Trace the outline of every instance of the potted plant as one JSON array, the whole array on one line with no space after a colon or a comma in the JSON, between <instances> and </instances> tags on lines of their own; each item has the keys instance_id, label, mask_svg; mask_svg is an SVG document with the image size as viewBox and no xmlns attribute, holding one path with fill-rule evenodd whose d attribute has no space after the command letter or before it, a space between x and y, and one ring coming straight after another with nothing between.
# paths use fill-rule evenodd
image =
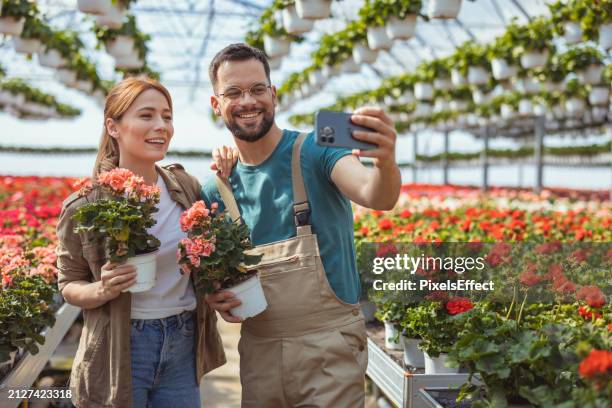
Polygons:
<instances>
[{"instance_id":1,"label":"potted plant","mask_svg":"<svg viewBox=\"0 0 612 408\"><path fill-rule=\"evenodd\" d=\"M370 49L374 51L381 50L390 50L393 44L386 31L384 26L385 24L385 17L375 8L374 4L367 1L359 11L360 20L366 28L367 32L367 42Z\"/></svg>"},{"instance_id":2,"label":"potted plant","mask_svg":"<svg viewBox=\"0 0 612 408\"><path fill-rule=\"evenodd\" d=\"M375 317L384 323L385 331L385 347L390 350L402 350L402 347L400 343L400 322L403 316L404 309L402 304L398 302L390 300L377 303L377 310Z\"/></svg>"},{"instance_id":3,"label":"potted plant","mask_svg":"<svg viewBox=\"0 0 612 408\"><path fill-rule=\"evenodd\" d=\"M603 61L603 57L599 51L595 48L590 46L578 48L577 47L570 49L559 56L560 61L565 67L568 72L575 72L583 84L594 85L601 83L604 68Z\"/></svg>"},{"instance_id":4,"label":"potted plant","mask_svg":"<svg viewBox=\"0 0 612 408\"><path fill-rule=\"evenodd\" d=\"M53 32L42 39L44 51L38 53L39 61L41 65L53 68L58 68L64 66L79 50L83 48L83 44L79 38L76 32L67 30Z\"/></svg>"},{"instance_id":5,"label":"potted plant","mask_svg":"<svg viewBox=\"0 0 612 408\"><path fill-rule=\"evenodd\" d=\"M111 0L78 0L77 3L78 10L84 13L92 14L97 15L103 15L109 13L111 10L112 3Z\"/></svg>"},{"instance_id":6,"label":"potted plant","mask_svg":"<svg viewBox=\"0 0 612 408\"><path fill-rule=\"evenodd\" d=\"M7 34L5 35L19 36L24 26L26 18L35 16L37 13L37 8L35 4L27 0L3 0L0 4L0 33Z\"/></svg>"},{"instance_id":7,"label":"potted plant","mask_svg":"<svg viewBox=\"0 0 612 408\"><path fill-rule=\"evenodd\" d=\"M542 86L537 77L532 76L527 71L522 71L516 79L515 84L517 90L521 93L527 95L532 95L540 92Z\"/></svg>"},{"instance_id":8,"label":"potted plant","mask_svg":"<svg viewBox=\"0 0 612 408\"><path fill-rule=\"evenodd\" d=\"M455 54L454 65L463 75L467 75L467 82L472 85L483 85L489 82L490 76L489 72L490 66L487 56L487 51L485 47L471 42L465 42L462 46L458 47Z\"/></svg>"},{"instance_id":9,"label":"potted plant","mask_svg":"<svg viewBox=\"0 0 612 408\"><path fill-rule=\"evenodd\" d=\"M422 341L420 333L427 329L425 325L426 321L422 313L419 313L415 308L416 305L410 305L405 308L404 315L401 320L400 324L401 330L401 340L404 351L404 363L409 366L420 368L425 367L424 355L422 351L419 347Z\"/></svg>"},{"instance_id":10,"label":"potted plant","mask_svg":"<svg viewBox=\"0 0 612 408\"><path fill-rule=\"evenodd\" d=\"M290 46L293 41L301 41L301 38L291 35L282 27L278 25L275 19L273 10L267 9L262 14L260 18L261 30L263 34L263 45L267 55L271 58L284 56L289 54L290 50Z\"/></svg>"},{"instance_id":11,"label":"potted plant","mask_svg":"<svg viewBox=\"0 0 612 408\"><path fill-rule=\"evenodd\" d=\"M295 4L297 13L300 18L313 20L320 19L324 19L330 17L331 13L331 0L295 0Z\"/></svg>"},{"instance_id":12,"label":"potted plant","mask_svg":"<svg viewBox=\"0 0 612 408\"><path fill-rule=\"evenodd\" d=\"M551 20L556 34L562 36L566 44L571 45L579 43L583 40L583 34L581 26L581 21L587 17L588 9L583 0L566 2L558 1L548 5L551 15Z\"/></svg>"},{"instance_id":13,"label":"potted plant","mask_svg":"<svg viewBox=\"0 0 612 408\"><path fill-rule=\"evenodd\" d=\"M117 1L112 3L108 12L100 15L95 15L95 20L98 25L105 26L109 28L115 29L119 29L123 26L126 15L126 6L121 2Z\"/></svg>"},{"instance_id":14,"label":"potted plant","mask_svg":"<svg viewBox=\"0 0 612 408\"><path fill-rule=\"evenodd\" d=\"M565 108L570 115L578 116L584 113L586 109L586 101L588 94L586 87L575 78L567 82L563 95L565 100Z\"/></svg>"},{"instance_id":15,"label":"potted plant","mask_svg":"<svg viewBox=\"0 0 612 408\"><path fill-rule=\"evenodd\" d=\"M432 71L434 88L438 90L451 90L453 87L449 66L450 66L450 58L438 58L440 59L435 59L428 63L428 69Z\"/></svg>"},{"instance_id":16,"label":"potted plant","mask_svg":"<svg viewBox=\"0 0 612 408\"><path fill-rule=\"evenodd\" d=\"M387 15L386 27L386 31L390 39L407 40L413 37L416 29L417 22L417 18L421 12L422 0L396 0L392 2L381 0L376 0L374 4L380 4L379 8L383 13Z\"/></svg>"},{"instance_id":17,"label":"potted plant","mask_svg":"<svg viewBox=\"0 0 612 408\"><path fill-rule=\"evenodd\" d=\"M282 20L284 29L290 34L299 35L311 31L314 23L313 20L302 18L298 15L294 0L275 0L275 6L282 11Z\"/></svg>"},{"instance_id":18,"label":"potted plant","mask_svg":"<svg viewBox=\"0 0 612 408\"><path fill-rule=\"evenodd\" d=\"M177 256L181 274L192 274L195 289L199 294L206 295L218 290L225 289L231 290L243 304L231 310L232 314L243 319L257 315L266 309L267 304L262 287L257 274L257 264L262 260L262 255L255 254L249 239L249 230L246 224L230 222L226 219L226 214L217 212L218 203L214 203L208 209L203 201L198 201L181 215L181 229L188 233L188 237L181 240L178 245Z\"/></svg>"},{"instance_id":19,"label":"potted plant","mask_svg":"<svg viewBox=\"0 0 612 408\"><path fill-rule=\"evenodd\" d=\"M518 62L514 55L515 40L516 26L516 22L512 21L508 26L504 34L496 38L491 45L487 46L487 55L491 62L491 69L493 77L498 80L507 80L516 75L518 71Z\"/></svg>"},{"instance_id":20,"label":"potted plant","mask_svg":"<svg viewBox=\"0 0 612 408\"><path fill-rule=\"evenodd\" d=\"M516 46L514 52L516 56L520 56L520 62L523 68L528 69L532 69L541 67L545 65L554 47L552 44L552 33L549 21L543 17L537 17L525 26L517 26L514 34L516 39Z\"/></svg>"},{"instance_id":21,"label":"potted plant","mask_svg":"<svg viewBox=\"0 0 612 408\"><path fill-rule=\"evenodd\" d=\"M429 0L428 13L429 18L436 19L453 19L457 18L461 8L462 0Z\"/></svg>"},{"instance_id":22,"label":"potted plant","mask_svg":"<svg viewBox=\"0 0 612 408\"><path fill-rule=\"evenodd\" d=\"M559 60L560 54L554 54L547 65L541 68L537 69L531 71L533 77L538 79L537 80L541 83L544 90L549 92L558 91L562 91L564 87L563 83L568 73L568 72L564 63Z\"/></svg>"},{"instance_id":23,"label":"potted plant","mask_svg":"<svg viewBox=\"0 0 612 408\"><path fill-rule=\"evenodd\" d=\"M42 45L41 39L50 35L51 29L40 19L36 16L26 17L24 26L20 36L13 37L13 43L16 52L27 54L33 54L39 51Z\"/></svg>"}]
</instances>

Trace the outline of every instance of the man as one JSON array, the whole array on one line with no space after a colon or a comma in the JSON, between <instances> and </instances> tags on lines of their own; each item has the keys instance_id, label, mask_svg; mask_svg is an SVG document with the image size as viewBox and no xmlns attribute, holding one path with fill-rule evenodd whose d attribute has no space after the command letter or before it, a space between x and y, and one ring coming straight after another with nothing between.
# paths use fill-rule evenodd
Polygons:
<instances>
[{"instance_id":1,"label":"man","mask_svg":"<svg viewBox=\"0 0 612 408\"><path fill-rule=\"evenodd\" d=\"M207 203L218 202L230 211L232 218L245 222L250 229L252 242L263 255L258 271L268 303L266 312L243 321L239 346L241 360L242 406L255 408L296 407L359 407L364 405L364 382L367 363L367 347L364 320L359 307L359 278L356 270L351 201L372 209L389 210L395 205L400 191L401 177L395 159L396 134L391 119L379 108L363 108L356 110L351 120L376 132L354 132L354 138L377 144L378 148L364 152L318 146L313 133L301 135L294 131L282 130L275 124L276 88L271 84L267 59L262 52L244 44L233 44L220 51L211 62L209 72L215 95L211 97L212 107L233 135L237 148L238 161L232 170L234 152L226 147L220 150L223 160L217 160L217 169L229 179L227 183L214 179L203 185L202 196ZM227 322L241 322L228 311L241 303L229 291L220 291L208 297L208 302ZM366 169L356 155L374 158L374 166Z\"/></svg>"}]
</instances>

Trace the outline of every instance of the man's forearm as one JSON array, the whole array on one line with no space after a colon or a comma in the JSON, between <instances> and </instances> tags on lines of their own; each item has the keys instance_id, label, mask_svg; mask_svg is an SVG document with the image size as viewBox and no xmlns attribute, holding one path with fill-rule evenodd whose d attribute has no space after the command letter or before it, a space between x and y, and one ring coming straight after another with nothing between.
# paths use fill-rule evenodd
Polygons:
<instances>
[{"instance_id":1,"label":"man's forearm","mask_svg":"<svg viewBox=\"0 0 612 408\"><path fill-rule=\"evenodd\" d=\"M401 176L400 171L396 163L392 163L387 165L379 167L375 166L371 168L367 183L363 186L363 196L368 203L367 207L376 210L391 210L397 202L401 187Z\"/></svg>"},{"instance_id":2,"label":"man's forearm","mask_svg":"<svg viewBox=\"0 0 612 408\"><path fill-rule=\"evenodd\" d=\"M101 287L101 281L94 282L80 281L75 281L67 284L62 291L62 295L68 303L85 309L93 309L103 305L108 302L108 298L104 293Z\"/></svg>"}]
</instances>

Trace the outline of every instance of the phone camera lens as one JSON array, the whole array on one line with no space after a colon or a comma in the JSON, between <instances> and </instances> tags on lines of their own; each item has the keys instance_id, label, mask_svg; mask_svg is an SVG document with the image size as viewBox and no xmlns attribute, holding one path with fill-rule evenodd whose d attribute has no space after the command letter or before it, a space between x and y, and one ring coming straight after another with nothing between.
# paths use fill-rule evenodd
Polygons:
<instances>
[{"instance_id":1,"label":"phone camera lens","mask_svg":"<svg viewBox=\"0 0 612 408\"><path fill-rule=\"evenodd\" d=\"M330 143L334 143L334 138L335 137L331 136L328 138L328 142Z\"/></svg>"},{"instance_id":2,"label":"phone camera lens","mask_svg":"<svg viewBox=\"0 0 612 408\"><path fill-rule=\"evenodd\" d=\"M325 143L326 141L327 143L327 138L326 136L322 136L321 135L320 140Z\"/></svg>"}]
</instances>

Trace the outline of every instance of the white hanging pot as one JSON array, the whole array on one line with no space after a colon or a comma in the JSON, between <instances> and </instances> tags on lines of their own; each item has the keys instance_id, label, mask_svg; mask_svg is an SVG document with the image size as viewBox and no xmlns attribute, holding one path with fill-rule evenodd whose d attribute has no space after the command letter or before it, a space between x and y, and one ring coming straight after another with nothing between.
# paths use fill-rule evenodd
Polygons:
<instances>
[{"instance_id":1,"label":"white hanging pot","mask_svg":"<svg viewBox=\"0 0 612 408\"><path fill-rule=\"evenodd\" d=\"M506 104L502 104L500 108L500 113L502 118L507 120L510 119L514 118L515 114L514 108L510 105Z\"/></svg>"},{"instance_id":2,"label":"white hanging pot","mask_svg":"<svg viewBox=\"0 0 612 408\"><path fill-rule=\"evenodd\" d=\"M309 73L309 80L310 84L316 87L322 86L326 83L326 78L325 78L320 70L316 70Z\"/></svg>"},{"instance_id":3,"label":"white hanging pot","mask_svg":"<svg viewBox=\"0 0 612 408\"><path fill-rule=\"evenodd\" d=\"M603 105L607 105L609 101L610 91L609 87L605 86L597 86L592 88L590 92L588 97L590 106L591 105L599 106Z\"/></svg>"},{"instance_id":4,"label":"white hanging pot","mask_svg":"<svg viewBox=\"0 0 612 408\"><path fill-rule=\"evenodd\" d=\"M531 77L523 77L525 78L520 78L517 84L518 91L524 94L531 95L539 92L541 88L541 83L536 80L535 78Z\"/></svg>"},{"instance_id":5,"label":"white hanging pot","mask_svg":"<svg viewBox=\"0 0 612 408\"><path fill-rule=\"evenodd\" d=\"M486 84L489 80L489 74L487 70L483 67L477 66L472 66L468 68L467 80L469 84L474 85L482 85Z\"/></svg>"},{"instance_id":6,"label":"white hanging pot","mask_svg":"<svg viewBox=\"0 0 612 408\"><path fill-rule=\"evenodd\" d=\"M39 64L46 67L53 68L59 68L66 65L67 61L64 58L59 52L58 50L53 49L49 49L45 51L41 51L37 52Z\"/></svg>"},{"instance_id":7,"label":"white hanging pot","mask_svg":"<svg viewBox=\"0 0 612 408\"><path fill-rule=\"evenodd\" d=\"M418 103L415 109L414 113L415 117L419 117L431 115L433 108L432 104L428 103Z\"/></svg>"},{"instance_id":8,"label":"white hanging pot","mask_svg":"<svg viewBox=\"0 0 612 408\"><path fill-rule=\"evenodd\" d=\"M437 357L430 357L427 353L423 352L424 356L425 374L455 374L459 372L458 368L447 367L446 363L447 359L447 354L442 353Z\"/></svg>"},{"instance_id":9,"label":"white hanging pot","mask_svg":"<svg viewBox=\"0 0 612 408\"><path fill-rule=\"evenodd\" d=\"M156 282L156 258L159 252L158 250L153 252L135 256L127 259L126 264L136 266L136 281L132 286L122 291L127 292L135 293L147 291L154 287Z\"/></svg>"},{"instance_id":10,"label":"white hanging pot","mask_svg":"<svg viewBox=\"0 0 612 408\"><path fill-rule=\"evenodd\" d=\"M300 18L313 20L320 19L324 19L330 17L331 13L331 0L296 0L295 4L297 13Z\"/></svg>"},{"instance_id":11,"label":"white hanging pot","mask_svg":"<svg viewBox=\"0 0 612 408\"><path fill-rule=\"evenodd\" d=\"M582 40L582 32L580 24L575 22L566 22L563 24L564 28L564 32L565 32L563 37L566 43L566 44L570 45L580 43Z\"/></svg>"},{"instance_id":12,"label":"white hanging pot","mask_svg":"<svg viewBox=\"0 0 612 408\"><path fill-rule=\"evenodd\" d=\"M311 95L312 90L311 86L307 83L306 82L302 84L300 88L303 97L307 97Z\"/></svg>"},{"instance_id":13,"label":"white hanging pot","mask_svg":"<svg viewBox=\"0 0 612 408\"><path fill-rule=\"evenodd\" d=\"M449 110L449 105L448 101L441 99L436 99L436 100L434 104L433 110L435 113Z\"/></svg>"},{"instance_id":14,"label":"white hanging pot","mask_svg":"<svg viewBox=\"0 0 612 408\"><path fill-rule=\"evenodd\" d=\"M449 90L453 89L453 84L450 78L435 78L433 84L434 84L434 88L440 90Z\"/></svg>"},{"instance_id":15,"label":"white hanging pot","mask_svg":"<svg viewBox=\"0 0 612 408\"><path fill-rule=\"evenodd\" d=\"M583 84L594 85L601 83L602 79L602 75L605 67L601 64L590 64L586 69L578 71L577 75L579 79Z\"/></svg>"},{"instance_id":16,"label":"white hanging pot","mask_svg":"<svg viewBox=\"0 0 612 408\"><path fill-rule=\"evenodd\" d=\"M384 97L384 104L387 106L393 106L398 105L398 101L393 97L389 95L388 95Z\"/></svg>"},{"instance_id":17,"label":"white hanging pot","mask_svg":"<svg viewBox=\"0 0 612 408\"><path fill-rule=\"evenodd\" d=\"M398 103L401 104L411 104L415 102L415 98L413 93L410 91L405 91L398 99Z\"/></svg>"},{"instance_id":18,"label":"white hanging pot","mask_svg":"<svg viewBox=\"0 0 612 408\"><path fill-rule=\"evenodd\" d=\"M533 104L533 114L537 116L545 116L547 112L547 110L545 106L541 104Z\"/></svg>"},{"instance_id":19,"label":"white hanging pot","mask_svg":"<svg viewBox=\"0 0 612 408\"><path fill-rule=\"evenodd\" d=\"M11 100L12 100L11 95L8 91L2 90L0 88L0 105L9 105Z\"/></svg>"},{"instance_id":20,"label":"white hanging pot","mask_svg":"<svg viewBox=\"0 0 612 408\"><path fill-rule=\"evenodd\" d=\"M380 50L389 50L392 46L392 42L389 38L384 27L369 27L367 30L367 39L368 45L370 49L375 51Z\"/></svg>"},{"instance_id":21,"label":"white hanging pot","mask_svg":"<svg viewBox=\"0 0 612 408\"><path fill-rule=\"evenodd\" d=\"M282 18L283 26L288 33L297 35L305 33L311 31L313 27L313 21L308 19L300 18L294 5L291 5L282 10Z\"/></svg>"},{"instance_id":22,"label":"white hanging pot","mask_svg":"<svg viewBox=\"0 0 612 408\"><path fill-rule=\"evenodd\" d=\"M268 58L268 63L271 70L276 70L280 68L282 64L282 58L270 58L269 60Z\"/></svg>"},{"instance_id":23,"label":"white hanging pot","mask_svg":"<svg viewBox=\"0 0 612 408\"><path fill-rule=\"evenodd\" d=\"M453 19L457 17L460 11L461 7L461 0L430 0L428 10L428 17L435 19Z\"/></svg>"},{"instance_id":24,"label":"white hanging pot","mask_svg":"<svg viewBox=\"0 0 612 408\"><path fill-rule=\"evenodd\" d=\"M564 83L562 82L554 82L550 80L546 80L548 81L540 82L541 88L549 92L559 92L563 91L564 87Z\"/></svg>"},{"instance_id":25,"label":"white hanging pot","mask_svg":"<svg viewBox=\"0 0 612 408\"><path fill-rule=\"evenodd\" d=\"M467 83L467 78L459 71L454 69L452 70L451 71L451 80L454 86L459 86L466 85Z\"/></svg>"},{"instance_id":26,"label":"white hanging pot","mask_svg":"<svg viewBox=\"0 0 612 408\"><path fill-rule=\"evenodd\" d=\"M451 100L449 104L450 109L454 111L463 111L467 109L469 104L465 101L457 100Z\"/></svg>"},{"instance_id":27,"label":"white hanging pot","mask_svg":"<svg viewBox=\"0 0 612 408\"><path fill-rule=\"evenodd\" d=\"M119 29L123 26L125 17L125 9L118 3L116 4L112 4L108 13L101 15L96 16L95 19L98 24L113 29Z\"/></svg>"},{"instance_id":28,"label":"white hanging pot","mask_svg":"<svg viewBox=\"0 0 612 408\"><path fill-rule=\"evenodd\" d=\"M321 68L321 71L324 77L328 79L338 74L339 70L337 66L332 66L326 65Z\"/></svg>"},{"instance_id":29,"label":"white hanging pot","mask_svg":"<svg viewBox=\"0 0 612 408\"><path fill-rule=\"evenodd\" d=\"M466 121L469 126L476 126L478 123L478 119L479 119L478 115L477 115L473 113L469 113L466 118Z\"/></svg>"},{"instance_id":30,"label":"white hanging pot","mask_svg":"<svg viewBox=\"0 0 612 408\"><path fill-rule=\"evenodd\" d=\"M363 44L359 43L354 44L352 52L353 58L356 64L374 64L378 56L378 51L372 50Z\"/></svg>"},{"instance_id":31,"label":"white hanging pot","mask_svg":"<svg viewBox=\"0 0 612 408\"><path fill-rule=\"evenodd\" d=\"M340 68L341 72L346 73L356 73L360 72L360 68L355 62L352 58L349 58L344 61L341 64Z\"/></svg>"},{"instance_id":32,"label":"white hanging pot","mask_svg":"<svg viewBox=\"0 0 612 408\"><path fill-rule=\"evenodd\" d=\"M498 80L506 80L512 77L517 75L518 71L518 67L515 65L510 65L506 59L496 58L491 61L491 66L493 77Z\"/></svg>"},{"instance_id":33,"label":"white hanging pot","mask_svg":"<svg viewBox=\"0 0 612 408\"><path fill-rule=\"evenodd\" d=\"M384 321L385 333L385 348L392 350L402 350L402 347L400 343L399 336L399 332L394 322Z\"/></svg>"},{"instance_id":34,"label":"white hanging pot","mask_svg":"<svg viewBox=\"0 0 612 408\"><path fill-rule=\"evenodd\" d=\"M144 67L144 61L140 57L140 56L135 53L125 56L115 57L115 67L123 69L138 69Z\"/></svg>"},{"instance_id":35,"label":"white hanging pot","mask_svg":"<svg viewBox=\"0 0 612 408\"><path fill-rule=\"evenodd\" d=\"M401 340L402 346L404 350L404 362L406 365L418 368L423 368L425 363L424 362L424 355L422 351L417 346L423 341L420 339L408 338L402 335Z\"/></svg>"},{"instance_id":36,"label":"white hanging pot","mask_svg":"<svg viewBox=\"0 0 612 408\"><path fill-rule=\"evenodd\" d=\"M8 16L6 17L0 17L0 32L6 35L10 35L18 37L21 33L23 29L25 22L25 18L19 18L19 19L12 17Z\"/></svg>"},{"instance_id":37,"label":"white hanging pot","mask_svg":"<svg viewBox=\"0 0 612 408\"><path fill-rule=\"evenodd\" d=\"M82 12L97 15L103 15L109 13L111 10L111 4L112 6L111 0L77 0L77 4L78 10Z\"/></svg>"},{"instance_id":38,"label":"white hanging pot","mask_svg":"<svg viewBox=\"0 0 612 408\"><path fill-rule=\"evenodd\" d=\"M388 37L393 40L407 40L413 37L415 33L417 21L417 14L409 14L403 20L396 16L391 16L386 23L386 26L385 26Z\"/></svg>"},{"instance_id":39,"label":"white hanging pot","mask_svg":"<svg viewBox=\"0 0 612 408\"><path fill-rule=\"evenodd\" d=\"M608 107L596 106L591 109L591 112L592 118L595 123L599 123L603 122L607 119L608 113Z\"/></svg>"},{"instance_id":40,"label":"white hanging pot","mask_svg":"<svg viewBox=\"0 0 612 408\"><path fill-rule=\"evenodd\" d=\"M567 112L571 115L577 116L584 113L586 109L586 104L584 99L575 97L573 97L568 99L565 103L565 108Z\"/></svg>"},{"instance_id":41,"label":"white hanging pot","mask_svg":"<svg viewBox=\"0 0 612 408\"><path fill-rule=\"evenodd\" d=\"M105 43L105 47L107 51L107 53L115 58L118 58L128 56L135 52L135 42L133 38L125 35L120 35L113 39L110 40Z\"/></svg>"},{"instance_id":42,"label":"white hanging pot","mask_svg":"<svg viewBox=\"0 0 612 408\"><path fill-rule=\"evenodd\" d=\"M290 47L291 43L288 39L272 37L265 33L263 38L264 44L264 48L267 55L271 58L282 57L288 55L290 52Z\"/></svg>"},{"instance_id":43,"label":"white hanging pot","mask_svg":"<svg viewBox=\"0 0 612 408\"><path fill-rule=\"evenodd\" d=\"M244 319L255 316L265 311L268 305L258 274L256 275L235 286L228 288L228 290L235 294L236 298L241 301L242 304L230 310L232 315Z\"/></svg>"},{"instance_id":44,"label":"white hanging pot","mask_svg":"<svg viewBox=\"0 0 612 408\"><path fill-rule=\"evenodd\" d=\"M562 104L555 104L551 109L551 114L552 112L554 118L559 119L563 119L566 115L566 110L564 105Z\"/></svg>"},{"instance_id":45,"label":"white hanging pot","mask_svg":"<svg viewBox=\"0 0 612 408\"><path fill-rule=\"evenodd\" d=\"M521 66L526 69L532 69L544 67L549 57L549 52L546 48L546 50L533 50L525 52L520 58Z\"/></svg>"},{"instance_id":46,"label":"white hanging pot","mask_svg":"<svg viewBox=\"0 0 612 408\"><path fill-rule=\"evenodd\" d=\"M431 101L433 98L433 87L431 83L417 82L414 86L414 92L415 96L418 100L425 101Z\"/></svg>"},{"instance_id":47,"label":"white hanging pot","mask_svg":"<svg viewBox=\"0 0 612 408\"><path fill-rule=\"evenodd\" d=\"M529 116L533 115L534 111L532 101L528 99L521 99L519 102L519 115L524 116Z\"/></svg>"},{"instance_id":48,"label":"white hanging pot","mask_svg":"<svg viewBox=\"0 0 612 408\"><path fill-rule=\"evenodd\" d=\"M612 46L612 23L608 23L601 26L600 25L599 34L599 45L603 48L607 50L609 50Z\"/></svg>"},{"instance_id":49,"label":"white hanging pot","mask_svg":"<svg viewBox=\"0 0 612 408\"><path fill-rule=\"evenodd\" d=\"M490 92L485 92L478 88L474 88L472 91L472 96L473 102L477 105L485 104L490 103L493 98L493 94Z\"/></svg>"},{"instance_id":50,"label":"white hanging pot","mask_svg":"<svg viewBox=\"0 0 612 408\"><path fill-rule=\"evenodd\" d=\"M77 80L74 85L74 88L88 94L92 92L94 86L92 82L88 80Z\"/></svg>"},{"instance_id":51,"label":"white hanging pot","mask_svg":"<svg viewBox=\"0 0 612 408\"><path fill-rule=\"evenodd\" d=\"M56 71L56 77L58 81L67 86L72 87L73 87L77 80L76 72L73 71L68 69L61 68Z\"/></svg>"},{"instance_id":52,"label":"white hanging pot","mask_svg":"<svg viewBox=\"0 0 612 408\"><path fill-rule=\"evenodd\" d=\"M28 54L32 54L36 53L40 50L41 46L41 40L34 38L26 39L16 36L12 38L15 51L19 53Z\"/></svg>"}]
</instances>

